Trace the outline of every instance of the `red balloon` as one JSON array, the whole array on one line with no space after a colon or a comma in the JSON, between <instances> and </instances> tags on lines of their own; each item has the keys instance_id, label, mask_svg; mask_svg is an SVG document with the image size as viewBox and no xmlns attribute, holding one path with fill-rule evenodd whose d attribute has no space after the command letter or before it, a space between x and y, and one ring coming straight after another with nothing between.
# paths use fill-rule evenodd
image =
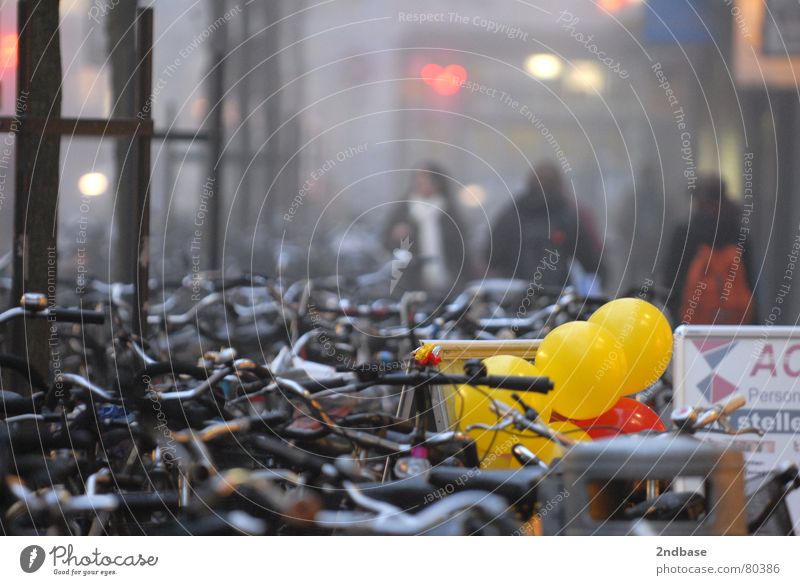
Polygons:
<instances>
[{"instance_id":1,"label":"red balloon","mask_svg":"<svg viewBox=\"0 0 800 585\"><path fill-rule=\"evenodd\" d=\"M631 398L623 397L617 402L613 408L598 417L591 419L574 420L565 418L553 413L553 419L567 420L586 431L592 439L608 437L624 434L632 434L648 430L660 432L666 432L666 426L652 409L640 402Z\"/></svg>"}]
</instances>

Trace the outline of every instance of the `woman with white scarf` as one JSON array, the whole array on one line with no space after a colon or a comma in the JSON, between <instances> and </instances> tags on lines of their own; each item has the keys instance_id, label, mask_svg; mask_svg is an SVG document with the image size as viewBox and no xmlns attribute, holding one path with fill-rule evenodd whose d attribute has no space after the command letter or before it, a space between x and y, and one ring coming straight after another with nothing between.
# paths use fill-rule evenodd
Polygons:
<instances>
[{"instance_id":1,"label":"woman with white scarf","mask_svg":"<svg viewBox=\"0 0 800 585\"><path fill-rule=\"evenodd\" d=\"M391 252L402 249L405 259L394 262L404 266L393 266L392 293L410 290L422 290L443 298L458 294L465 281L471 276L469 268L472 261L468 253L467 236L463 229L457 204L452 194L450 177L437 164L426 164L414 176L409 194L405 199L392 204L384 245Z\"/></svg>"}]
</instances>

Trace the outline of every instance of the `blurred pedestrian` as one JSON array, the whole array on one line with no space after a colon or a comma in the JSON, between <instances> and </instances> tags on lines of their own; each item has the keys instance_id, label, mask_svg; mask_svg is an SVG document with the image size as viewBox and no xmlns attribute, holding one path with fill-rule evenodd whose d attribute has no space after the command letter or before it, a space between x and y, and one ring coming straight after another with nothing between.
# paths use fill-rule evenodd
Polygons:
<instances>
[{"instance_id":1,"label":"blurred pedestrian","mask_svg":"<svg viewBox=\"0 0 800 585\"><path fill-rule=\"evenodd\" d=\"M536 165L528 178L524 191L500 213L493 225L485 252L490 272L495 277L529 280L539 291L545 288L562 288L578 281L583 292L599 289L600 258L601 242L590 214L579 206L570 202L564 194L561 173L553 163L544 162Z\"/></svg>"},{"instance_id":2,"label":"blurred pedestrian","mask_svg":"<svg viewBox=\"0 0 800 585\"><path fill-rule=\"evenodd\" d=\"M698 177L692 202L692 211L688 222L677 227L673 234L665 268L665 285L673 291L669 305L676 320L683 323L706 324L751 324L754 320L753 287L748 237L749 230L741 229L741 208L728 197L725 181L715 173Z\"/></svg>"},{"instance_id":3,"label":"blurred pedestrian","mask_svg":"<svg viewBox=\"0 0 800 585\"><path fill-rule=\"evenodd\" d=\"M395 254L392 273L392 291L421 290L446 296L458 294L465 281L471 277L472 260L468 251L470 243L461 221L461 214L451 186L452 180L446 171L436 163L426 163L415 173L407 197L394 204L385 230L384 247Z\"/></svg>"}]
</instances>

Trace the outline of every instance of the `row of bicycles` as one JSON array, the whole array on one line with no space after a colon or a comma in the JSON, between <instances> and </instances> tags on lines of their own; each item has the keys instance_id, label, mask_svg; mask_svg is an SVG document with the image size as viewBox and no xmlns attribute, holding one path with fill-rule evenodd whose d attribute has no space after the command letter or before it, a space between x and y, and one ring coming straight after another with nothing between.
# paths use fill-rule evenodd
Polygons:
<instances>
[{"instance_id":1,"label":"row of bicycles","mask_svg":"<svg viewBox=\"0 0 800 585\"><path fill-rule=\"evenodd\" d=\"M673 408L668 370L632 400L654 414L650 424L633 429L631 416L642 417L642 410L627 410L628 418L606 418L587 427L558 418L542 405L558 383L543 371L501 368L484 351L530 353L513 359L535 364L539 340L566 324L588 320L608 299L580 296L572 289L530 292L527 283L503 280L477 282L446 303L432 302L425 294L408 292L398 300L373 298L367 280L317 279L287 284L265 276L193 273L177 283L153 283L145 337L137 335L131 325L133 291L129 285L91 281L60 305L33 291L0 315L0 335L7 339L9 322L45 320L50 324L50 350L59 367L40 372L22 355L0 354L3 388L0 393L0 530L7 535L427 535L694 534L793 534L785 498L800 485L797 467L790 464L755 476L747 474L741 454L707 438L758 431L732 427L729 416L744 404L738 396L713 406ZM465 389L483 401L478 409L464 404ZM456 360L441 359L450 342L460 348Z\"/></svg>"}]
</instances>

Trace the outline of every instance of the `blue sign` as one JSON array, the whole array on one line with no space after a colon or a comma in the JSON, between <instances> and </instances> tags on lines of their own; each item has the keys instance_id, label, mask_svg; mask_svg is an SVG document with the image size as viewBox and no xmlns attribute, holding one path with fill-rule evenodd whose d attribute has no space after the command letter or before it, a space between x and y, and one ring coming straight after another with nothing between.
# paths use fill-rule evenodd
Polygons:
<instances>
[{"instance_id":1,"label":"blue sign","mask_svg":"<svg viewBox=\"0 0 800 585\"><path fill-rule=\"evenodd\" d=\"M645 12L644 29L644 38L646 43L661 44L693 44L712 43L712 38L720 42L721 23L719 18L714 13L714 3L709 0L650 0L642 5Z\"/></svg>"}]
</instances>

